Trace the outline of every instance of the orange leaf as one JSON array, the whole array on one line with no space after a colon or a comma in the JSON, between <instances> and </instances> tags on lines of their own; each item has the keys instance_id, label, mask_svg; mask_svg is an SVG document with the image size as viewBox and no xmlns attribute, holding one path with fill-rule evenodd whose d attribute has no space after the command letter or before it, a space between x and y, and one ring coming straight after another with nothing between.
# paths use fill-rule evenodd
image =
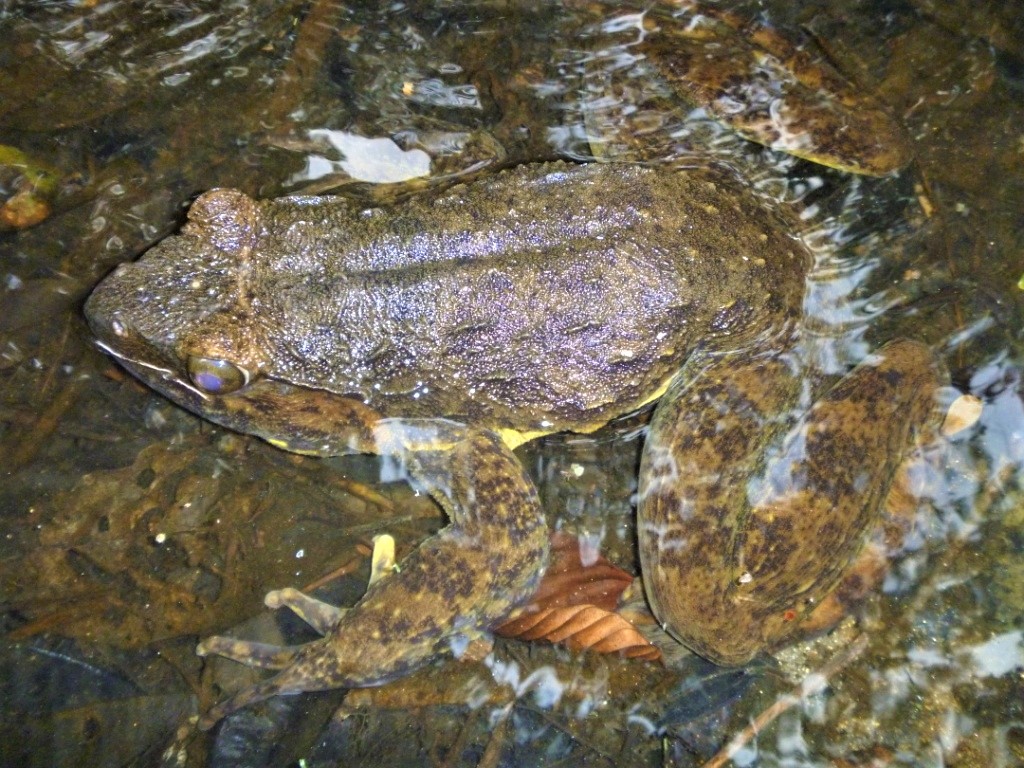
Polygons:
<instances>
[{"instance_id":1,"label":"orange leaf","mask_svg":"<svg viewBox=\"0 0 1024 768\"><path fill-rule=\"evenodd\" d=\"M592 605L577 605L563 608L548 608L537 611L529 611L501 625L495 631L503 636L527 640L547 640L554 643L563 643L572 650L590 650L602 653L621 653L624 657L648 660L659 660L662 654L623 617Z\"/></svg>"},{"instance_id":2,"label":"orange leaf","mask_svg":"<svg viewBox=\"0 0 1024 768\"><path fill-rule=\"evenodd\" d=\"M581 557L579 540L575 536L557 531L551 537L551 549L550 564L530 604L532 609L563 607L575 605L594 605L610 611L615 609L620 595L633 580L633 576L613 565L599 554L591 565L584 565Z\"/></svg>"},{"instance_id":3,"label":"orange leaf","mask_svg":"<svg viewBox=\"0 0 1024 768\"><path fill-rule=\"evenodd\" d=\"M628 620L614 612L621 594L632 582L633 577L598 555L592 564L584 566L580 552L580 543L575 536L559 532L551 536L551 559L547 572L528 606L512 619L498 626L494 631L501 636L525 640L545 640L555 643L562 643L574 650L590 650L602 653L622 653L625 657L652 660L660 660L661 654Z\"/></svg>"}]
</instances>

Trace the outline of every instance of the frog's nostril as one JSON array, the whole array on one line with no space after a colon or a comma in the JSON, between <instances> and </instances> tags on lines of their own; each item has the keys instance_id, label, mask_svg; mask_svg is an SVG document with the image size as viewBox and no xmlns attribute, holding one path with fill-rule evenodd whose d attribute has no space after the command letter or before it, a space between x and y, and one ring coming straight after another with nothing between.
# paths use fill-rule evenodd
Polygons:
<instances>
[{"instance_id":1,"label":"frog's nostril","mask_svg":"<svg viewBox=\"0 0 1024 768\"><path fill-rule=\"evenodd\" d=\"M124 337L127 333L127 329L120 319L115 317L110 324L110 328L115 335L119 337Z\"/></svg>"}]
</instances>

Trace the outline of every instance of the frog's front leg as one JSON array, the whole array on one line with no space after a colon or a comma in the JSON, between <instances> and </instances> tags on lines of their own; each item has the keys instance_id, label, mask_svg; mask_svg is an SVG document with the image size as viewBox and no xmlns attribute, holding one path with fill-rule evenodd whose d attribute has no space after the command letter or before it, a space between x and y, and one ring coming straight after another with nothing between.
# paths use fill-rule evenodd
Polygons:
<instances>
[{"instance_id":1,"label":"frog's front leg","mask_svg":"<svg viewBox=\"0 0 1024 768\"><path fill-rule=\"evenodd\" d=\"M548 535L534 486L507 446L494 433L439 420L382 420L375 429L378 450L399 460L415 484L424 488L446 511L452 523L426 541L402 562L400 570L375 581L354 607L344 613L295 592L278 592L275 600L294 609L316 629L327 632L322 639L296 648L284 649L238 643L220 637L201 644L200 653L218 653L253 665L280 668L281 672L213 708L200 724L203 728L244 706L275 695L336 688L374 686L393 680L446 653L459 657L465 648L534 592L547 563Z\"/></svg>"}]
</instances>

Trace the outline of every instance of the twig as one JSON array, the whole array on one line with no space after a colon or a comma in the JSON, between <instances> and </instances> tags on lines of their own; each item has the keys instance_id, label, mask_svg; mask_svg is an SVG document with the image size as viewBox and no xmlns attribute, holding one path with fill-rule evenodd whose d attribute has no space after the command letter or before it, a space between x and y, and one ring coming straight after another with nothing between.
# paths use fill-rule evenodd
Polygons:
<instances>
[{"instance_id":1,"label":"twig","mask_svg":"<svg viewBox=\"0 0 1024 768\"><path fill-rule=\"evenodd\" d=\"M861 634L843 651L837 654L824 666L819 670L807 675L793 691L778 698L749 725L739 733L719 752L703 765L703 768L720 768L730 761L734 755L768 725L789 709L798 704L805 698L824 690L827 686L829 679L855 659L865 650L868 644L867 635Z\"/></svg>"}]
</instances>

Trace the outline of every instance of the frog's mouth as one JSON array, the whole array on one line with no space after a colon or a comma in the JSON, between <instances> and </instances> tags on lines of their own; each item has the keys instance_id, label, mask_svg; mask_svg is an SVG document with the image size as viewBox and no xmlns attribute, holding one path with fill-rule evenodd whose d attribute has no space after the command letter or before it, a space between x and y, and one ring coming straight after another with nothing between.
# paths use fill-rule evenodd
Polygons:
<instances>
[{"instance_id":1,"label":"frog's mouth","mask_svg":"<svg viewBox=\"0 0 1024 768\"><path fill-rule=\"evenodd\" d=\"M98 338L94 343L101 350L115 359L121 365L134 375L165 395L168 390L174 390L175 395L166 395L176 401L181 401L184 406L192 408L187 401L196 400L198 407L213 400L213 396L197 388L171 368L159 366L127 355Z\"/></svg>"}]
</instances>

